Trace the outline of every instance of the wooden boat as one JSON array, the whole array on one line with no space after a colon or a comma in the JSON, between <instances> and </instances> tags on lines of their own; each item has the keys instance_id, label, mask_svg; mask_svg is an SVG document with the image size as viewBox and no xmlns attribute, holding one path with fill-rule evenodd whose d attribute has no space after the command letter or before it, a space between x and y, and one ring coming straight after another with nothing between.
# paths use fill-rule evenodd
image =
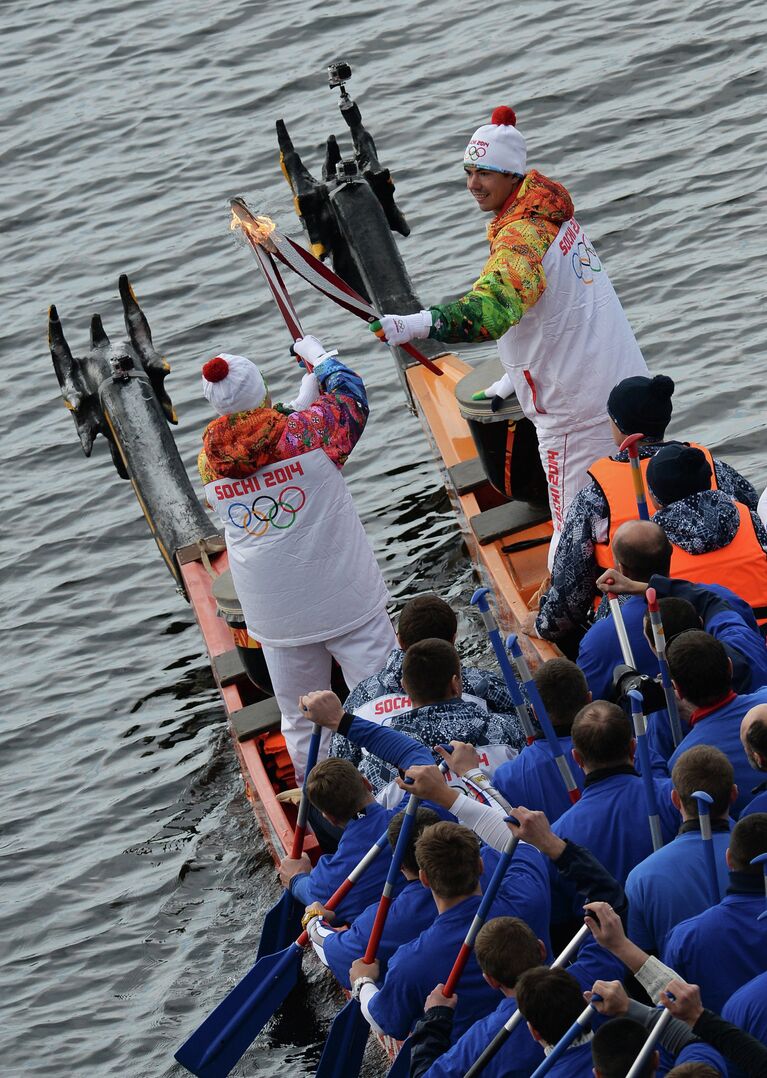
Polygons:
<instances>
[{"instance_id":1,"label":"wooden boat","mask_svg":"<svg viewBox=\"0 0 767 1078\"><path fill-rule=\"evenodd\" d=\"M242 772L246 795L276 864L290 851L296 816L293 769L279 730L280 715L268 691L268 677L259 649L239 647L227 618L236 622L236 600L232 593L225 545L210 523L186 474L166 421L176 418L162 383L168 368L154 350L148 324L126 277L119 279L130 341L112 347L96 315L92 326L90 353L79 360L69 350L55 307L49 312L49 336L54 366L87 456L97 432L107 437L119 475L130 480L165 562L194 611L218 686ZM542 474L531 426L513 402L503 417L502 433L506 460L504 482L489 480L482 427L499 421L490 415L489 405L471 403L471 392L497 377L497 362L474 369L455 355L438 351L434 342L425 342L430 357L443 373L440 377L392 349L406 393L430 440L477 569L496 593L502 629L517 629L544 575L551 528L549 512L540 495ZM349 279L382 309L415 309L419 306L389 227L408 228L394 202L388 170L381 170L355 105L352 116L342 100L342 113L352 129L361 179L348 161L335 189L319 183L314 190L282 124L277 125L284 166L314 249L323 248L311 206L331 204L337 231L331 251L338 270L345 263ZM549 644L521 638L533 666L557 653ZM314 861L322 851L310 830L304 847ZM512 498L500 488L510 485L534 496ZM396 1053L396 1042L382 1038L389 1055ZM163 474L157 474L157 460L163 460Z\"/></svg>"}]
</instances>

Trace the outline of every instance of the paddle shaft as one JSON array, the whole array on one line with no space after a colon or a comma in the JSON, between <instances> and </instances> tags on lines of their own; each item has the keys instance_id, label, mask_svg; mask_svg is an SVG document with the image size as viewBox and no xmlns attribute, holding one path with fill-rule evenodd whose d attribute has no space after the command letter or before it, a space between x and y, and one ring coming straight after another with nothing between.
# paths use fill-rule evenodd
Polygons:
<instances>
[{"instance_id":1,"label":"paddle shaft","mask_svg":"<svg viewBox=\"0 0 767 1078\"><path fill-rule=\"evenodd\" d=\"M637 746L637 754L639 758L647 812L653 847L654 852L664 845L660 824L660 819L656 793L652 775L649 751L646 734L646 724L643 709L642 694L637 690L633 689L628 692L631 704L632 717Z\"/></svg>"},{"instance_id":2,"label":"paddle shaft","mask_svg":"<svg viewBox=\"0 0 767 1078\"><path fill-rule=\"evenodd\" d=\"M656 590L648 587L646 594L655 648L657 655L671 732L675 747L679 746L683 737L676 696L666 656L665 635Z\"/></svg>"},{"instance_id":3,"label":"paddle shaft","mask_svg":"<svg viewBox=\"0 0 767 1078\"><path fill-rule=\"evenodd\" d=\"M639 518L646 521L650 519L644 483L639 456L639 444L644 438L644 434L637 433L628 436L620 445L619 451L628 451L632 479Z\"/></svg>"},{"instance_id":4,"label":"paddle shaft","mask_svg":"<svg viewBox=\"0 0 767 1078\"><path fill-rule=\"evenodd\" d=\"M666 1027L673 1016L669 1010L665 1010L659 1017L626 1076L626 1078L637 1078L644 1074L647 1063Z\"/></svg>"},{"instance_id":5,"label":"paddle shaft","mask_svg":"<svg viewBox=\"0 0 767 1078\"><path fill-rule=\"evenodd\" d=\"M546 738L571 802L575 804L581 797L571 769L527 663L516 635L512 634L507 638L506 645L512 656L525 688L534 713Z\"/></svg>"},{"instance_id":6,"label":"paddle shaft","mask_svg":"<svg viewBox=\"0 0 767 1078\"><path fill-rule=\"evenodd\" d=\"M476 1078L480 1075L487 1065L497 1054L516 1028L523 1020L521 1013L517 1009L504 1024L490 1043L465 1074L462 1078ZM589 933L588 927L583 925L552 964L550 968L558 968L564 966Z\"/></svg>"},{"instance_id":7,"label":"paddle shaft","mask_svg":"<svg viewBox=\"0 0 767 1078\"><path fill-rule=\"evenodd\" d=\"M497 865L460 949L444 987L443 996L450 998L454 993L456 987L471 954L477 934L484 923L491 907L496 897L506 871L519 841L519 837L511 836L507 842L506 846L500 857Z\"/></svg>"},{"instance_id":8,"label":"paddle shaft","mask_svg":"<svg viewBox=\"0 0 767 1078\"><path fill-rule=\"evenodd\" d=\"M636 665L618 598L614 593L608 591L607 596L610 609L613 618L613 622L619 642L624 663L634 669L636 669Z\"/></svg>"},{"instance_id":9,"label":"paddle shaft","mask_svg":"<svg viewBox=\"0 0 767 1078\"><path fill-rule=\"evenodd\" d=\"M406 809L385 882L363 960L367 965L375 961L390 907L393 900L393 892L400 873L401 867L415 823L415 815L421 800L411 795Z\"/></svg>"},{"instance_id":10,"label":"paddle shaft","mask_svg":"<svg viewBox=\"0 0 767 1078\"><path fill-rule=\"evenodd\" d=\"M308 780L317 760L322 732L322 728L314 723L307 757L307 761L299 806L290 857L294 859L300 858L302 854L307 826L307 822L309 803L307 789Z\"/></svg>"},{"instance_id":11,"label":"paddle shaft","mask_svg":"<svg viewBox=\"0 0 767 1078\"><path fill-rule=\"evenodd\" d=\"M705 791L700 790L692 792L692 797L696 800L701 838L703 842L704 852L709 880L711 905L716 905L720 899L716 859L711 825L710 806L713 802L713 798Z\"/></svg>"},{"instance_id":12,"label":"paddle shaft","mask_svg":"<svg viewBox=\"0 0 767 1078\"><path fill-rule=\"evenodd\" d=\"M526 737L529 746L535 739L535 731L519 687L516 676L509 660L508 655L504 647L498 626L490 608L488 599L489 589L481 588L475 591L470 602L479 609L500 668L505 683L512 700L516 713Z\"/></svg>"}]
</instances>

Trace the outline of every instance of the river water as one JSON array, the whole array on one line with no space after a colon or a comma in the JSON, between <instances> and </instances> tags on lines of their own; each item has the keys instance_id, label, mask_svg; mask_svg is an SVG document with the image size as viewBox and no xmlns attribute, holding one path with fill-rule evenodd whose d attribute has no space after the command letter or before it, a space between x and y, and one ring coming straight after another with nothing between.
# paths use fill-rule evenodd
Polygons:
<instances>
[{"instance_id":1,"label":"river water","mask_svg":"<svg viewBox=\"0 0 767 1078\"><path fill-rule=\"evenodd\" d=\"M116 278L127 271L173 370L167 384L181 418L176 438L191 474L208 409L199 392L199 363L222 349L262 361L277 396L291 396L296 379L281 325L250 258L228 234L227 197L240 192L294 236L299 230L276 158L274 120L283 117L310 167L318 169L326 133L346 134L323 76L325 63L342 56L355 66L352 91L395 179L414 232L401 248L424 302L456 294L476 277L485 251L483 221L462 188L461 158L466 139L497 103L514 105L535 166L565 183L614 280L652 370L670 373L677 383L673 432L705 442L762 487L767 360L762 230L767 105L763 62L767 17L763 3L596 1L586 7L536 0L505 7L469 0L451 11L435 0L372 2L153 0L2 0L5 111L2 126L2 289L4 536L4 720L0 733L3 882L0 1054L7 1075L178 1076L172 1051L250 965L262 915L277 893L270 862L247 805L198 630L156 551L129 485L116 478L103 440L86 461L61 401L46 347L46 307L55 301L74 352L84 351L91 312L100 311L109 334L123 333ZM370 390L372 421L346 472L398 607L411 592L434 587L459 607L464 653L490 663L480 633L465 611L474 578L424 437L406 410L391 362L360 325L300 285L293 292L305 325L361 369ZM233 1073L310 1075L336 999L315 973Z\"/></svg>"}]
</instances>

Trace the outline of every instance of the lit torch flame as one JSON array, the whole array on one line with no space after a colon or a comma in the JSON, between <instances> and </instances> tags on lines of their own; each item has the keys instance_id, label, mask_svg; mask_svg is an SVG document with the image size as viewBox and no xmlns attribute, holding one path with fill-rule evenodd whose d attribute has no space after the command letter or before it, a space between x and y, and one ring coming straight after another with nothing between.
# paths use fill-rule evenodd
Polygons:
<instances>
[{"instance_id":1,"label":"lit torch flame","mask_svg":"<svg viewBox=\"0 0 767 1078\"><path fill-rule=\"evenodd\" d=\"M230 230L241 230L251 243L264 248L269 251L273 251L277 248L269 237L276 227L275 222L265 215L252 215L244 216L241 208L235 202L231 207Z\"/></svg>"}]
</instances>

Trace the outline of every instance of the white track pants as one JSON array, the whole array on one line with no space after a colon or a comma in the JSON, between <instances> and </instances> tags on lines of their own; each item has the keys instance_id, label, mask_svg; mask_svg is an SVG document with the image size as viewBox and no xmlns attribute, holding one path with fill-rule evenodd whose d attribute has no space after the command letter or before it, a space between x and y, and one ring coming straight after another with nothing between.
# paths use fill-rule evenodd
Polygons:
<instances>
[{"instance_id":1,"label":"white track pants","mask_svg":"<svg viewBox=\"0 0 767 1078\"><path fill-rule=\"evenodd\" d=\"M587 469L598 459L616 452L616 447L611 435L609 423L606 416L588 428L572 432L564 432L538 429L539 452L547 482L554 531L549 551L548 564L550 570L567 511L574 497L589 481Z\"/></svg>"},{"instance_id":2,"label":"white track pants","mask_svg":"<svg viewBox=\"0 0 767 1078\"><path fill-rule=\"evenodd\" d=\"M365 624L349 633L324 641L290 647L274 647L262 645L263 654L271 677L275 698L280 708L282 719L281 727L299 784L303 778L312 726L302 714L298 701L300 696L315 690L329 689L331 685L331 659L336 658L350 690L365 678L381 670L393 648L398 644L388 613L383 609ZM330 735L329 731L324 731L319 758L327 757Z\"/></svg>"}]
</instances>

